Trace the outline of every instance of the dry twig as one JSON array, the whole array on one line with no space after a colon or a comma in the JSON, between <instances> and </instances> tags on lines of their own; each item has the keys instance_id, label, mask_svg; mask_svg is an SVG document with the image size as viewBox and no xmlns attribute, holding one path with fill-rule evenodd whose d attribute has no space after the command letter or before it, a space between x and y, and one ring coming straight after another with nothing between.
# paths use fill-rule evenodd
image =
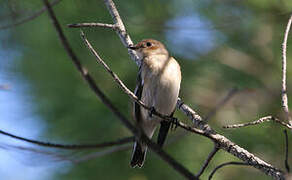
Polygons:
<instances>
[{"instance_id":1,"label":"dry twig","mask_svg":"<svg viewBox=\"0 0 292 180\"><path fill-rule=\"evenodd\" d=\"M288 102L287 90L286 85L286 76L287 62L286 57L287 45L287 41L291 25L292 21L292 15L291 15L287 24L286 29L282 46L282 106L286 116L286 118L289 122L290 126L292 126L292 120L289 113Z\"/></svg>"},{"instance_id":2,"label":"dry twig","mask_svg":"<svg viewBox=\"0 0 292 180\"><path fill-rule=\"evenodd\" d=\"M228 125L222 127L227 129L230 128L237 128L249 126L253 125L257 125L265 122L273 121L287 128L292 129L292 126L291 126L288 124L280 120L279 119L272 116L266 116L252 122L244 123L242 124Z\"/></svg>"}]
</instances>

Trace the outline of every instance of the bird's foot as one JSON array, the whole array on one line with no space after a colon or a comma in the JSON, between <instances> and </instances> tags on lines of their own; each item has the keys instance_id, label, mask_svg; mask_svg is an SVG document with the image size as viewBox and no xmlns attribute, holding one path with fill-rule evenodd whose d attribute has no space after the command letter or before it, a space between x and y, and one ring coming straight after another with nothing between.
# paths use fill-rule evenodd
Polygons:
<instances>
[{"instance_id":1,"label":"bird's foot","mask_svg":"<svg viewBox=\"0 0 292 180\"><path fill-rule=\"evenodd\" d=\"M177 126L178 128L179 120L177 118L173 117L172 116L171 123L171 127L169 128L173 131L176 130Z\"/></svg>"},{"instance_id":2,"label":"bird's foot","mask_svg":"<svg viewBox=\"0 0 292 180\"><path fill-rule=\"evenodd\" d=\"M153 115L156 111L154 107L152 106L149 111L149 117L153 118L152 117Z\"/></svg>"}]
</instances>

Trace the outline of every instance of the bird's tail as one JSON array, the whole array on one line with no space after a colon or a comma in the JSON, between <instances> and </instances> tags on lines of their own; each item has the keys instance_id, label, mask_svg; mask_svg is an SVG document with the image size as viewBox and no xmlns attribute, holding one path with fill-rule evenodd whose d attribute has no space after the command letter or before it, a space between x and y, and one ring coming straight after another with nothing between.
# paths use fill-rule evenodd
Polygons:
<instances>
[{"instance_id":1,"label":"bird's tail","mask_svg":"<svg viewBox=\"0 0 292 180\"><path fill-rule=\"evenodd\" d=\"M130 164L132 168L138 167L141 168L143 166L146 154L147 148L145 145L143 145L140 143L136 141L134 145L133 153L132 154L132 158Z\"/></svg>"}]
</instances>

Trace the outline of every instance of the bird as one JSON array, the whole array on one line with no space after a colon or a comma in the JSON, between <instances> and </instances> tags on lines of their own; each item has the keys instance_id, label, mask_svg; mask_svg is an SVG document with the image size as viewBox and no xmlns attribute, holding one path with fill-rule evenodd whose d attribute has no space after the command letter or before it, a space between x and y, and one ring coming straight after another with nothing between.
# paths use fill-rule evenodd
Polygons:
<instances>
[{"instance_id":1,"label":"bird","mask_svg":"<svg viewBox=\"0 0 292 180\"><path fill-rule=\"evenodd\" d=\"M144 104L152 109L151 111L142 107L137 103L135 102L133 106L133 115L137 125L151 139L156 129L160 124L160 129L158 135L157 144L162 147L166 139L171 123L170 121L165 121L160 117L153 115L153 110L162 114L167 115L172 117L175 110L180 88L181 78L181 73L180 66L174 58L170 56L168 51L162 43L153 39L145 39L135 45L127 47L135 51L141 63L140 63L136 86L135 90L135 94L139 100L141 100ZM141 168L143 165L145 160L147 149L147 145L136 138L134 145L132 156L130 164L133 168L137 167Z\"/></svg>"}]
</instances>

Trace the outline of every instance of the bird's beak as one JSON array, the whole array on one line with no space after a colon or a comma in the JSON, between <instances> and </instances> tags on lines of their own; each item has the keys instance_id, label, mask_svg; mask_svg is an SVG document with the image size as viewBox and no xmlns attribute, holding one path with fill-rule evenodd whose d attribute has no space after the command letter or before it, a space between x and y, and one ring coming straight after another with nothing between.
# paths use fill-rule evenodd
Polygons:
<instances>
[{"instance_id":1,"label":"bird's beak","mask_svg":"<svg viewBox=\"0 0 292 180\"><path fill-rule=\"evenodd\" d=\"M137 50L139 48L135 46L129 46L126 48L133 50Z\"/></svg>"}]
</instances>

